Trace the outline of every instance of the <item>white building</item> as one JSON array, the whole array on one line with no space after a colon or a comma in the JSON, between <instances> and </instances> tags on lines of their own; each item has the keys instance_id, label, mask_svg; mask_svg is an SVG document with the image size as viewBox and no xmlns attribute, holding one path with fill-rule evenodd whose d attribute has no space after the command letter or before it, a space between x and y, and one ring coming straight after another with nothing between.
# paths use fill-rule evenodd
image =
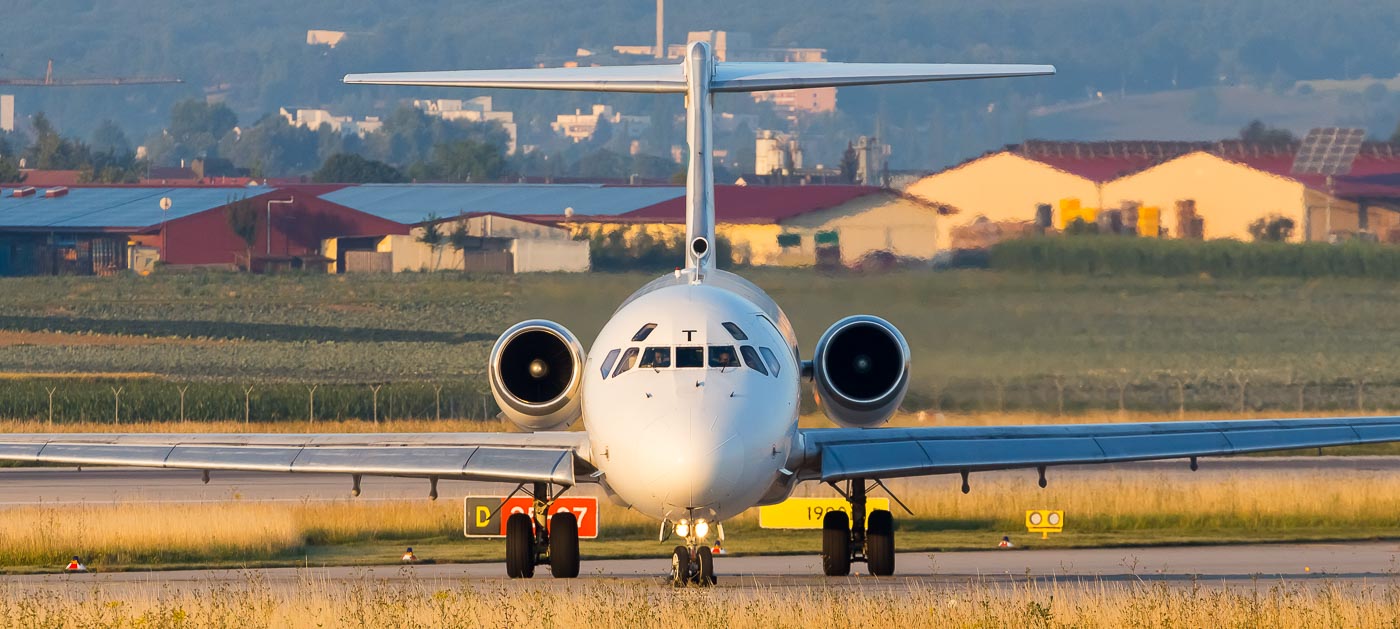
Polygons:
<instances>
[{"instance_id":1,"label":"white building","mask_svg":"<svg viewBox=\"0 0 1400 629\"><path fill-rule=\"evenodd\" d=\"M613 126L615 134L620 133L631 139L637 139L649 128L651 121L650 116L628 116L614 111L611 106L595 104L588 115L577 109L574 114L560 114L550 126L557 132L578 143L592 138L601 122L606 122Z\"/></svg>"},{"instance_id":2,"label":"white building","mask_svg":"<svg viewBox=\"0 0 1400 629\"><path fill-rule=\"evenodd\" d=\"M494 110L492 96L481 96L466 101L455 99L414 100L413 105L430 116L438 117L449 121L494 122L499 124L508 135L507 154L515 154L517 150L517 126L513 118L513 112Z\"/></svg>"},{"instance_id":3,"label":"white building","mask_svg":"<svg viewBox=\"0 0 1400 629\"><path fill-rule=\"evenodd\" d=\"M354 133L361 137L381 129L383 125L382 119L376 116L367 117L359 121L354 120L352 116L337 116L325 109L295 109L279 108L279 114L293 126L302 127L312 130L317 130L324 124L329 126L333 131L341 133Z\"/></svg>"},{"instance_id":4,"label":"white building","mask_svg":"<svg viewBox=\"0 0 1400 629\"><path fill-rule=\"evenodd\" d=\"M756 140L755 173L761 175L786 174L803 167L802 151L796 138L778 134L770 130L761 131Z\"/></svg>"}]
</instances>

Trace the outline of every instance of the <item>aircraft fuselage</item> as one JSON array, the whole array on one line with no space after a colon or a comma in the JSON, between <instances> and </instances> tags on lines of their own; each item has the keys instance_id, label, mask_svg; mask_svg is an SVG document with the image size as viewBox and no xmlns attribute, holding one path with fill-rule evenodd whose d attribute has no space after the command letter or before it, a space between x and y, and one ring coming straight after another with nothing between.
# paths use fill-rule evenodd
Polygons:
<instances>
[{"instance_id":1,"label":"aircraft fuselage","mask_svg":"<svg viewBox=\"0 0 1400 629\"><path fill-rule=\"evenodd\" d=\"M799 410L800 366L790 326L776 305L759 288L731 274L711 270L703 283L689 281L689 272L664 277L643 288L622 305L599 334L587 357L582 394L583 416L596 466L603 472L602 481L616 500L656 519L702 518L721 522L769 498L775 486L784 496L788 477L782 471L795 440Z\"/></svg>"}]
</instances>

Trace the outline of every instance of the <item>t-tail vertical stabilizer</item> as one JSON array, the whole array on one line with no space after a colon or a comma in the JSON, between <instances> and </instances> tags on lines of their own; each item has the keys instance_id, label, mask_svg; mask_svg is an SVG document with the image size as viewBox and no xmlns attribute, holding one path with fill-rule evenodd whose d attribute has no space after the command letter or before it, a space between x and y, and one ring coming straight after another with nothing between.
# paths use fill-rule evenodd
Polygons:
<instances>
[{"instance_id":1,"label":"t-tail vertical stabilizer","mask_svg":"<svg viewBox=\"0 0 1400 629\"><path fill-rule=\"evenodd\" d=\"M708 42L692 42L680 64L627 66L354 74L345 76L344 83L413 86L560 90L651 93L682 93L686 95L688 152L686 217L687 251L686 268L698 282L714 264L715 220L712 143L713 92L738 92L1053 75L1056 69L1048 65L862 63L784 63L718 62Z\"/></svg>"}]
</instances>

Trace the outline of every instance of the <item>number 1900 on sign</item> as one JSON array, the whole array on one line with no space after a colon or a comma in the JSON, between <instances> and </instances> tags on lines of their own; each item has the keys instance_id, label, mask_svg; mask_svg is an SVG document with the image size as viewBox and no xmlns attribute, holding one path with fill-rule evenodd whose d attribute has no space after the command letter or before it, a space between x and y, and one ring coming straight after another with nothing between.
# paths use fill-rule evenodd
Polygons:
<instances>
[{"instance_id":1,"label":"number 1900 on sign","mask_svg":"<svg viewBox=\"0 0 1400 629\"><path fill-rule=\"evenodd\" d=\"M825 514L830 511L841 511L850 514L850 505L843 499L838 497L832 498L815 498L795 497L778 504L760 507L759 512L760 527L771 529L821 529ZM867 498L867 511L889 510L889 498Z\"/></svg>"}]
</instances>

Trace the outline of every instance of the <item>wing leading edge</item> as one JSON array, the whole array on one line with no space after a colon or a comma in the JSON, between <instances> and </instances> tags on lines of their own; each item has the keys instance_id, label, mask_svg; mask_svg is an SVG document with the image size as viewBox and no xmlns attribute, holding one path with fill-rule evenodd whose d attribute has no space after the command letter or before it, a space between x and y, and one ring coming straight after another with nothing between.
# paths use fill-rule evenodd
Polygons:
<instances>
[{"instance_id":1,"label":"wing leading edge","mask_svg":"<svg viewBox=\"0 0 1400 629\"><path fill-rule=\"evenodd\" d=\"M333 434L293 435L277 434L0 434L0 460L70 464L305 473L329 473L511 482L546 482L566 486L574 485L578 477L594 471L588 460L586 434L566 433L473 433Z\"/></svg>"},{"instance_id":2,"label":"wing leading edge","mask_svg":"<svg viewBox=\"0 0 1400 629\"><path fill-rule=\"evenodd\" d=\"M856 478L885 478L1073 464L1089 464L1228 455L1254 452L1400 441L1400 417L1365 417L1357 418L1183 422L1022 426L856 429L811 429L801 431L803 459L796 467L801 478L834 481Z\"/></svg>"}]
</instances>

